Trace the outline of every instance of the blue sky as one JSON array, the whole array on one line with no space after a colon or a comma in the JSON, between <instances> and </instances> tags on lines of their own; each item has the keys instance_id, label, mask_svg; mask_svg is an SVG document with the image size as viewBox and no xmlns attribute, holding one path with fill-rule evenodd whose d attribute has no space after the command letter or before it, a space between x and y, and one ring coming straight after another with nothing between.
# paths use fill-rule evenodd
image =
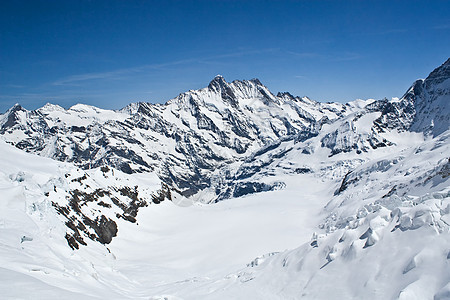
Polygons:
<instances>
[{"instance_id":1,"label":"blue sky","mask_svg":"<svg viewBox=\"0 0 450 300\"><path fill-rule=\"evenodd\" d=\"M136 101L164 102L187 90L205 87L215 75L220 74L227 80L259 78L272 92L288 91L295 95L309 97L319 101L336 101L345 102L360 98L400 97L415 79L425 77L450 56L450 1L235 1L231 0L201 1L19 1L0 1L0 113L18 102L28 109L35 109L49 101L67 108L76 103L84 103L111 109L118 109Z\"/></svg>"}]
</instances>

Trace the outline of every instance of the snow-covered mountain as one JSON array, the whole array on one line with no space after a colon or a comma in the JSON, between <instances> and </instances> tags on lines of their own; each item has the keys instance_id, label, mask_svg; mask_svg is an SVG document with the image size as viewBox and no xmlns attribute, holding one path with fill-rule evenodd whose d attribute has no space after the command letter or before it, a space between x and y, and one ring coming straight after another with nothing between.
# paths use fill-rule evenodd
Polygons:
<instances>
[{"instance_id":1,"label":"snow-covered mountain","mask_svg":"<svg viewBox=\"0 0 450 300\"><path fill-rule=\"evenodd\" d=\"M0 222L0 290L9 298L30 298L30 293L22 289L10 289L11 284L26 285L39 291L33 298L67 298L158 299L363 299L450 299L450 293L450 172L449 118L450 114L450 58L423 80L417 80L401 99L359 100L347 103L322 103L284 93L273 94L257 80L227 82L217 75L206 88L184 93L164 104L134 103L117 112L79 104L67 109L50 104L31 112L17 104L0 117L0 178L1 199Z\"/></svg>"},{"instance_id":2,"label":"snow-covered mountain","mask_svg":"<svg viewBox=\"0 0 450 300\"><path fill-rule=\"evenodd\" d=\"M182 195L191 196L211 185L210 179L214 173L219 173L222 167L240 163L260 148L286 137L297 136L304 139L317 134L322 122L335 119L346 112L346 107L341 104L323 104L304 98L296 98L287 93L275 96L257 80L227 82L220 76L216 76L207 87L197 91L188 91L169 101L165 105L144 103L134 103L119 111L108 111L85 105L76 105L67 110L55 105L48 104L34 111L27 111L18 104L0 117L0 132L5 140L23 150L62 161L72 162L84 169L88 169L106 165L121 170L126 173L156 171L161 179Z\"/></svg>"}]
</instances>

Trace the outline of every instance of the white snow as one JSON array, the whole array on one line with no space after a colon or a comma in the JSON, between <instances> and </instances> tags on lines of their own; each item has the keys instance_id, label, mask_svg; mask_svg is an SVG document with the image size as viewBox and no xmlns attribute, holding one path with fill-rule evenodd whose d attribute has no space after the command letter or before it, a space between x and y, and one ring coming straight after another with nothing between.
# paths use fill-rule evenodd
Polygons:
<instances>
[{"instance_id":1,"label":"white snow","mask_svg":"<svg viewBox=\"0 0 450 300\"><path fill-rule=\"evenodd\" d=\"M448 96L444 93L449 81L439 83L438 113L427 111L432 105L425 103L419 112L425 117L421 129L438 116L443 122L433 136L422 131L374 130L373 123L382 113L364 110L373 100L357 100L348 104L318 103L306 98L276 97L266 88L253 81L235 81L228 84L239 99L239 103L228 103L208 88L183 94L162 106L141 106L149 111L148 123L153 122L152 116L162 117L167 134L142 128L134 128L131 136L140 142L123 146L142 155L143 159L158 165L160 157L150 157L150 153L183 158L175 149L179 145L168 136L180 130L198 134L209 143L218 138L209 130L199 129L211 120L220 130L239 143L244 139L233 132L226 114L228 110L258 130L252 133L245 156L239 155L220 145L210 146L214 153L228 159L220 169L208 170L212 185L189 199L173 192L173 200L141 207L134 223L118 217L114 201L130 201L118 191L120 187L134 187L149 204L153 194L162 185L155 172L128 175L113 169L106 172L98 168L84 171L69 163L63 163L23 152L2 141L17 142L24 138L23 130L3 133L0 143L0 298L13 299L328 299L450 299L450 131L448 127ZM104 245L83 235L86 245L72 251L64 236L71 230L54 206L68 206L70 192L76 190L92 192L100 188L108 188L114 196L102 195L99 199L79 208L84 215L94 218L101 215L117 220L118 231L111 243ZM49 127L92 126L119 134L109 120L123 121L139 108L136 103L120 111L103 110L79 103L67 110L48 103L38 111L47 116ZM215 196L214 188L224 180L222 172L238 173L246 168L262 169L238 179L236 183L283 183L281 189L233 198L214 204L208 204ZM283 117L299 129L307 124L297 120L301 116L318 120L330 119L322 124L318 135L303 141L292 139L279 140L272 128L283 130ZM78 139L81 147L89 147L84 132L75 130L70 137ZM48 140L40 155L52 156L56 149L54 142ZM26 129L28 111L18 111L19 122ZM392 144L371 148L369 138ZM171 167L180 174L191 171L181 164ZM80 221L73 210L66 213L76 225ZM120 146L122 140L115 139L110 144ZM72 156L72 149L64 148L64 153ZM263 138L267 148L260 152ZM392 100L397 106L404 98ZM106 150L102 149L97 154L100 158ZM0 124L7 121L2 114Z\"/></svg>"},{"instance_id":2,"label":"white snow","mask_svg":"<svg viewBox=\"0 0 450 300\"><path fill-rule=\"evenodd\" d=\"M418 186L436 165L443 165L442 158L450 157L449 146L434 139L420 143L420 136L416 134L416 142L388 149L385 154L393 161L399 155L400 161L389 167L384 163L363 162L353 172L361 177L354 187L350 186L342 195L333 196L342 176L318 177L321 173L291 175L279 173L276 177L286 183L286 189L235 198L212 205L204 205L184 199L148 206L139 211L137 224L120 222L118 235L107 248L93 242L75 252L70 249L63 237L66 229L43 194L49 182L61 182L64 173L74 167L24 153L2 142L0 148L3 158L0 162L0 186L2 193L0 215L0 289L10 298L29 298L31 289L36 291L38 299L64 297L68 299L93 298L127 299L210 299L251 298L276 299L382 298L427 299L448 293L447 285L450 279L447 256L450 248L449 222L450 192L447 180L434 181ZM388 188L412 180L416 188L403 198L381 198ZM137 174L123 180L138 181L141 188L156 189L160 183L155 175ZM99 169L89 174L99 185L110 185L116 178L103 176ZM304 165L316 165L315 161L293 153L285 159ZM336 168L339 157L325 163ZM369 227L372 231L365 239L361 238ZM73 176L77 177L84 173L72 169ZM422 151L417 152L416 146L419 142ZM309 245L316 240L318 248ZM392 184L384 186L388 177ZM435 192L427 195L426 190Z\"/></svg>"}]
</instances>

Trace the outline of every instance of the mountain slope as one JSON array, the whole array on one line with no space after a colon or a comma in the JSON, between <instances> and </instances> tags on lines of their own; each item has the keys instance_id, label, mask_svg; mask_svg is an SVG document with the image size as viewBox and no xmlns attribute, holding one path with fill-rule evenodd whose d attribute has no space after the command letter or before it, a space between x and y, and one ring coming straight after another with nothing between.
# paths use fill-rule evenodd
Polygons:
<instances>
[{"instance_id":1,"label":"mountain slope","mask_svg":"<svg viewBox=\"0 0 450 300\"><path fill-rule=\"evenodd\" d=\"M448 141L449 130L444 135L405 150L392 153L383 158L364 163L347 175L341 184L337 185L335 196L328 195L331 199L322 212L329 214L312 234L310 240L297 249L261 256L236 273L209 283L203 292L197 292L198 286L188 290L189 299L221 299L240 296L273 299L328 299L332 297L351 299L448 299L450 288L449 256L450 242L450 190L449 179L450 162L449 157L450 149ZM205 296L208 288L215 291Z\"/></svg>"},{"instance_id":2,"label":"mountain slope","mask_svg":"<svg viewBox=\"0 0 450 300\"><path fill-rule=\"evenodd\" d=\"M210 174L220 167L241 161L254 151L283 137L307 133L311 135L317 134L320 120L337 118L345 112L345 107L340 104L322 104L307 99L295 98L287 93L275 96L257 80L226 82L221 76L217 76L207 87L201 90L184 93L164 105L154 105L147 103L132 104L120 111L108 111L84 105L77 105L66 110L54 105L49 104L35 111L28 111L17 105L0 118L1 133L5 140L26 151L63 161L73 162L85 169L108 165L119 169L127 173L156 170L163 181L182 194L188 196L192 195L210 185Z\"/></svg>"},{"instance_id":3,"label":"mountain slope","mask_svg":"<svg viewBox=\"0 0 450 300\"><path fill-rule=\"evenodd\" d=\"M399 101L384 100L344 104L330 103L319 103L306 98L294 97L288 93L279 93L276 97L257 80L227 82L219 75L204 89L184 93L164 104L134 103L119 111L108 111L85 105L76 105L67 110L55 105L49 104L35 111L27 111L18 104L0 117L0 133L6 141L23 150L62 161L72 162L84 169L99 167L105 165L119 169L126 173L156 171L160 178L175 191L185 196L191 196L215 185L218 176L222 177L223 171L232 165L234 169L266 147L287 139L305 140L318 135L324 125L340 122L339 126L321 139L322 146L331 149L331 155L349 151L365 152L371 149L390 146L394 142L379 135L385 132L409 130L437 135L448 129L449 115L447 102L450 92L448 80L449 60L423 80L418 80ZM239 194L225 192L221 189L207 198L214 200ZM255 190L265 190L275 188L269 186Z\"/></svg>"},{"instance_id":4,"label":"mountain slope","mask_svg":"<svg viewBox=\"0 0 450 300\"><path fill-rule=\"evenodd\" d=\"M423 80L416 81L401 99L358 101L345 104L321 103L283 93L273 94L257 80L227 82L219 75L204 89L184 93L164 104L134 103L119 111L111 111L80 104L67 109L49 104L35 111L27 111L18 104L0 117L0 138L12 145L0 141L0 187L1 191L0 230L0 288L13 298L33 296L25 290L8 291L9 278L16 278L18 287L27 283L36 289L38 299L63 293L69 300L81 297L120 299L211 299L249 298L276 299L328 299L333 297L351 299L448 299L450 294L449 252L450 246L450 158L449 129L450 77L448 60Z\"/></svg>"}]
</instances>

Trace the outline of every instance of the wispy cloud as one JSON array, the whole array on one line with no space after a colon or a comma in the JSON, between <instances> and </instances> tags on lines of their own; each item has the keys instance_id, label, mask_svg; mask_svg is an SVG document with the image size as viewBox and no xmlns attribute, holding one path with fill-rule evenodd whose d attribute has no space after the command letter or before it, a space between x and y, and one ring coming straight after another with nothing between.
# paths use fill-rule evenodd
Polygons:
<instances>
[{"instance_id":1,"label":"wispy cloud","mask_svg":"<svg viewBox=\"0 0 450 300\"><path fill-rule=\"evenodd\" d=\"M432 29L439 30L445 30L450 29L450 24L443 24L439 25L432 27Z\"/></svg>"},{"instance_id":2,"label":"wispy cloud","mask_svg":"<svg viewBox=\"0 0 450 300\"><path fill-rule=\"evenodd\" d=\"M199 60L212 60L226 58L238 57L245 56L262 54L267 53L276 52L280 50L279 48L265 48L267 49L253 50L245 50L233 52L204 58L202 59L196 59Z\"/></svg>"},{"instance_id":3,"label":"wispy cloud","mask_svg":"<svg viewBox=\"0 0 450 300\"><path fill-rule=\"evenodd\" d=\"M57 95L49 93L21 93L19 94L10 95L6 94L0 95L0 100L9 100L13 99L22 101L35 100L40 100L49 98L54 99L72 99L78 97L80 97L80 94L69 94Z\"/></svg>"},{"instance_id":4,"label":"wispy cloud","mask_svg":"<svg viewBox=\"0 0 450 300\"><path fill-rule=\"evenodd\" d=\"M407 29L399 28L392 28L394 29L389 29L375 33L375 34L380 35L385 35L396 34L405 33L409 31Z\"/></svg>"},{"instance_id":5,"label":"wispy cloud","mask_svg":"<svg viewBox=\"0 0 450 300\"><path fill-rule=\"evenodd\" d=\"M286 53L297 57L300 58L321 58L326 57L322 54L321 54L313 52L300 52L290 51L286 51Z\"/></svg>"},{"instance_id":6,"label":"wispy cloud","mask_svg":"<svg viewBox=\"0 0 450 300\"><path fill-rule=\"evenodd\" d=\"M24 85L12 84L3 84L5 85L0 85L3 87L8 88L21 89L26 87Z\"/></svg>"},{"instance_id":7,"label":"wispy cloud","mask_svg":"<svg viewBox=\"0 0 450 300\"><path fill-rule=\"evenodd\" d=\"M330 54L324 54L312 52L296 52L287 50L285 53L291 55L295 57L309 59L318 59L328 61L332 61L336 62L343 61L349 61L361 59L363 56L357 53L349 52Z\"/></svg>"},{"instance_id":8,"label":"wispy cloud","mask_svg":"<svg viewBox=\"0 0 450 300\"><path fill-rule=\"evenodd\" d=\"M76 83L78 83L84 81L100 79L105 79L110 78L108 79L116 78L121 75L123 75L127 73L132 73L133 69L121 69L123 70L118 70L106 72L90 73L81 74L69 76L52 82L52 85L58 86L69 85L73 86L80 85ZM134 71L135 73L137 70Z\"/></svg>"},{"instance_id":9,"label":"wispy cloud","mask_svg":"<svg viewBox=\"0 0 450 300\"><path fill-rule=\"evenodd\" d=\"M148 64L134 67L112 70L104 72L98 72L79 74L66 77L55 81L50 84L60 86L65 86L69 85L74 86L80 85L81 82L88 81L108 79L111 80L123 79L131 75L150 70L156 70L178 65L182 65L194 63L207 63L212 61L221 59L254 55L278 51L278 48L268 48L270 49L252 50L246 50L206 57L198 58L192 58L156 64Z\"/></svg>"},{"instance_id":10,"label":"wispy cloud","mask_svg":"<svg viewBox=\"0 0 450 300\"><path fill-rule=\"evenodd\" d=\"M78 85L78 83L85 81L89 81L103 79L121 79L130 75L145 71L147 69L156 69L160 68L179 64L183 64L191 62L193 60L181 60L168 63L161 64L145 65L135 67L118 69L104 72L99 72L79 74L70 76L54 81L51 85Z\"/></svg>"},{"instance_id":11,"label":"wispy cloud","mask_svg":"<svg viewBox=\"0 0 450 300\"><path fill-rule=\"evenodd\" d=\"M361 59L363 57L361 54L357 53L345 53L341 54L338 54L334 56L330 56L330 61L340 62L345 61L352 61Z\"/></svg>"},{"instance_id":12,"label":"wispy cloud","mask_svg":"<svg viewBox=\"0 0 450 300\"><path fill-rule=\"evenodd\" d=\"M401 28L387 28L389 29L385 29L377 31L363 31L365 32L358 31L353 33L352 35L355 36L378 36L391 35L407 33L408 31L407 29Z\"/></svg>"}]
</instances>

